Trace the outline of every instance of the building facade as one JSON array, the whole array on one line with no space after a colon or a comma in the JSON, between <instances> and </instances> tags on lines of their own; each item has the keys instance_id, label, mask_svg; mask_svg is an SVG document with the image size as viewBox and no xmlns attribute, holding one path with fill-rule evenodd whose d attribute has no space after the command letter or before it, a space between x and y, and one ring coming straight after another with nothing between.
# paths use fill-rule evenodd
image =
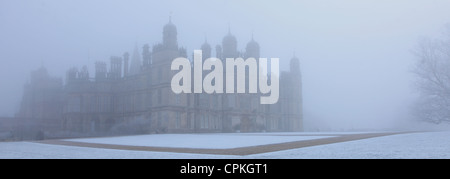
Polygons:
<instances>
[{"instance_id":1,"label":"building facade","mask_svg":"<svg viewBox=\"0 0 450 179\"><path fill-rule=\"evenodd\" d=\"M176 71L170 70L172 60L178 57L189 58L185 49L178 46L176 26L170 21L163 28L163 35L162 42L152 47L145 45L139 50L136 44L133 54L125 53L121 56L114 56L110 58L109 70L106 62L95 62L95 75L91 76L86 66L80 69L74 68L68 70L66 76L66 82L58 99L61 109L54 114L62 130L84 133L121 133L125 134L136 133L185 133L208 132L247 132L270 131L302 131L303 126L302 103L302 87L299 58L293 57L290 61L290 71L280 72L280 95L277 104L267 105L260 104L260 94L193 94L174 94L171 89L171 80ZM244 52L237 51L237 39L229 32L223 39L222 44L215 47L216 57L220 59L225 63L225 58L243 57L244 59L253 57L257 60L260 56L260 46L252 37ZM204 60L212 56L212 48L206 41L201 46ZM24 104L24 111L32 110L33 106L28 107Z\"/></svg>"}]
</instances>

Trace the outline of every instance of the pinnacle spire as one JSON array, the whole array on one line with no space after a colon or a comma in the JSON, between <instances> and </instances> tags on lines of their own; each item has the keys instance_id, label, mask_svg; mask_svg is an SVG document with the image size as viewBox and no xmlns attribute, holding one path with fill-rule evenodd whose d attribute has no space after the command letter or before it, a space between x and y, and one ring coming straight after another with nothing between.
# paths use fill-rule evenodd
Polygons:
<instances>
[{"instance_id":1,"label":"pinnacle spire","mask_svg":"<svg viewBox=\"0 0 450 179\"><path fill-rule=\"evenodd\" d=\"M129 69L129 75L135 75L139 73L142 63L140 58L140 54L138 50L138 45L136 41L133 53L131 60L131 63Z\"/></svg>"}]
</instances>

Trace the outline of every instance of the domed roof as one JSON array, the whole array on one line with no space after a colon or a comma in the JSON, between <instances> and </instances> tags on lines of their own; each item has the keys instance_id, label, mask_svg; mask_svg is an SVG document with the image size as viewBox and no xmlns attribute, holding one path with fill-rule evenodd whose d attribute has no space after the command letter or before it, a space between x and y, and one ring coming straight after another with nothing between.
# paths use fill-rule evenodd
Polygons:
<instances>
[{"instance_id":1,"label":"domed roof","mask_svg":"<svg viewBox=\"0 0 450 179\"><path fill-rule=\"evenodd\" d=\"M171 19L169 19L169 22L163 28L163 44L164 48L170 49L172 50L176 50L178 49L177 36L177 29L175 25L171 22Z\"/></svg>"},{"instance_id":2,"label":"domed roof","mask_svg":"<svg viewBox=\"0 0 450 179\"><path fill-rule=\"evenodd\" d=\"M207 42L205 38L205 42L202 44L201 49L203 53L203 56L202 57L204 60L211 57L211 47Z\"/></svg>"},{"instance_id":3,"label":"domed roof","mask_svg":"<svg viewBox=\"0 0 450 179\"><path fill-rule=\"evenodd\" d=\"M223 39L222 43L225 44L236 44L237 42L236 37L230 33L228 33Z\"/></svg>"},{"instance_id":4,"label":"domed roof","mask_svg":"<svg viewBox=\"0 0 450 179\"><path fill-rule=\"evenodd\" d=\"M259 45L252 37L252 40L251 41L247 43L247 49L259 49L260 46Z\"/></svg>"},{"instance_id":5,"label":"domed roof","mask_svg":"<svg viewBox=\"0 0 450 179\"><path fill-rule=\"evenodd\" d=\"M202 44L201 49L211 49L210 43L209 45L206 41Z\"/></svg>"},{"instance_id":6,"label":"domed roof","mask_svg":"<svg viewBox=\"0 0 450 179\"><path fill-rule=\"evenodd\" d=\"M222 42L222 46L223 50L222 53L224 58L235 58L239 56L239 52L237 50L237 40L235 36L231 34L230 30L229 30L227 35L223 38Z\"/></svg>"},{"instance_id":7,"label":"domed roof","mask_svg":"<svg viewBox=\"0 0 450 179\"><path fill-rule=\"evenodd\" d=\"M164 32L176 32L177 30L176 26L171 22L171 19L169 19L169 23L164 26L163 29Z\"/></svg>"}]
</instances>

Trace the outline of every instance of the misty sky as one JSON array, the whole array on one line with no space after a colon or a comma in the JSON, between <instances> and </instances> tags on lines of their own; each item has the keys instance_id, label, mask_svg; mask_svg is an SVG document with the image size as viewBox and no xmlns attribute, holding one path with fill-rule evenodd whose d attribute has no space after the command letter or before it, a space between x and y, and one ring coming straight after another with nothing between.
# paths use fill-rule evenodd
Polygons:
<instances>
[{"instance_id":1,"label":"misty sky","mask_svg":"<svg viewBox=\"0 0 450 179\"><path fill-rule=\"evenodd\" d=\"M254 39L261 45L261 57L279 57L282 70L286 69L294 51L301 61L305 118L306 124L312 126L319 125L323 128L356 128L385 127L407 118L408 104L414 99L413 78L409 71L412 67L414 58L411 52L421 36L438 36L444 25L450 22L450 0L356 0L330 1L318 0L302 1L220 0L216 1L202 0L170 0L166 1L110 0L71 1L67 0L0 0L0 94L0 116L13 116L19 107L23 86L29 79L30 72L44 65L52 76L63 78L70 67L88 65L92 77L95 61L109 61L109 56L120 56L125 52L132 52L135 44L140 47L147 42L151 45L161 42L162 36L162 28L167 22L172 11L172 22L178 27L178 45L186 47L189 54L200 47L206 36L209 43L213 46L220 44L230 25L232 34L236 35L238 42L238 49L243 51L254 33Z\"/></svg>"}]
</instances>

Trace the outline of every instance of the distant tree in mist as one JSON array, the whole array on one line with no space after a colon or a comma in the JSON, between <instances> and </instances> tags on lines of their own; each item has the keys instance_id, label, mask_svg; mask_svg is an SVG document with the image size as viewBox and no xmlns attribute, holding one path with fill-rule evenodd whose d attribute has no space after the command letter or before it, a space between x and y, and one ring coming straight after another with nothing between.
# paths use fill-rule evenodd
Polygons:
<instances>
[{"instance_id":1,"label":"distant tree in mist","mask_svg":"<svg viewBox=\"0 0 450 179\"><path fill-rule=\"evenodd\" d=\"M417 59L413 72L416 76L415 84L420 95L420 98L414 106L414 110L415 116L424 121L436 123L450 122L450 24L443 30L445 31L443 37L439 39L431 39L429 38L423 39L419 42L417 48L413 51Z\"/></svg>"}]
</instances>

